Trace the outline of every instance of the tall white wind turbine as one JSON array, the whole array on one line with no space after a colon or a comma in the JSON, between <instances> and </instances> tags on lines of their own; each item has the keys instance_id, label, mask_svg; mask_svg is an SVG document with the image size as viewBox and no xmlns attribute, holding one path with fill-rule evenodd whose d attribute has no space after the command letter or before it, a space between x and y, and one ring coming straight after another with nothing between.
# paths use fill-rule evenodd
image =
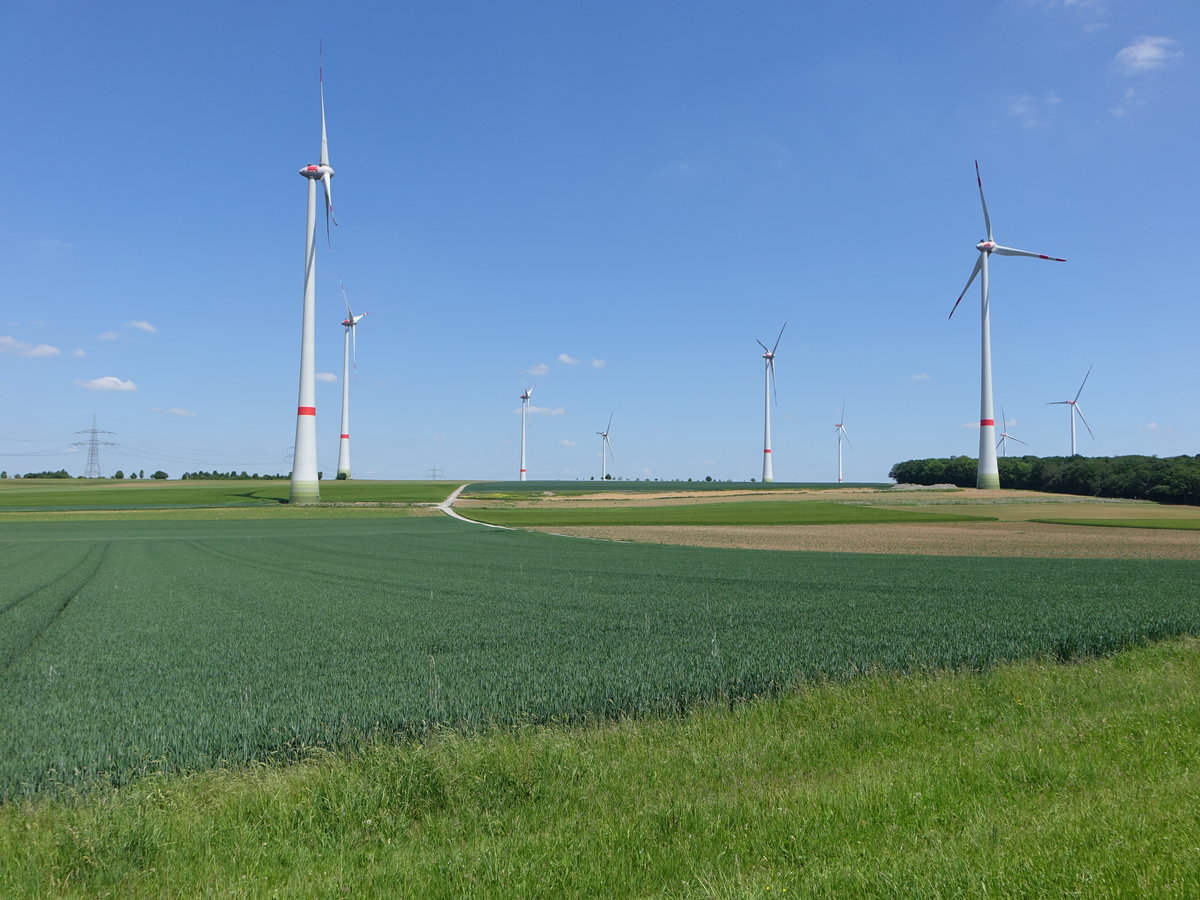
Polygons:
<instances>
[{"instance_id":1,"label":"tall white wind turbine","mask_svg":"<svg viewBox=\"0 0 1200 900\"><path fill-rule=\"evenodd\" d=\"M988 262L991 254L1028 257L1060 262L1067 260L1042 254L1002 246L994 243L992 228L984 196L979 168L976 160L977 179L987 236L976 244L979 257L965 287L956 300L950 314L951 318L959 303L977 276L981 274L981 393L979 454L977 474L977 488L998 489L1000 485L996 449L996 440L992 393L992 376L990 331Z\"/></svg>"},{"instance_id":2,"label":"tall white wind turbine","mask_svg":"<svg viewBox=\"0 0 1200 900\"><path fill-rule=\"evenodd\" d=\"M321 120L321 139L319 164L302 167L298 174L308 179L306 244L300 373L295 447L289 497L291 503L302 504L320 502L316 442L315 355L315 281L316 182L321 181L323 185L326 210L327 237L330 220L333 216L331 196L331 181L334 171L329 165L323 91L323 64L319 69Z\"/></svg>"},{"instance_id":3,"label":"tall white wind turbine","mask_svg":"<svg viewBox=\"0 0 1200 900\"><path fill-rule=\"evenodd\" d=\"M1076 412L1094 440L1094 435L1084 417L1078 403L1079 398L1093 367L1090 366L1074 398L1070 400L1048 402L1048 405L1069 405L1071 420L1071 456L1077 455L1076 444L1076 433L1075 418Z\"/></svg>"},{"instance_id":4,"label":"tall white wind turbine","mask_svg":"<svg viewBox=\"0 0 1200 900\"><path fill-rule=\"evenodd\" d=\"M602 437L601 457L602 465L602 481L607 480L606 457L606 450L608 456L615 460L611 450L610 433L613 414L610 410L610 418L605 430L595 433Z\"/></svg>"},{"instance_id":5,"label":"tall white wind turbine","mask_svg":"<svg viewBox=\"0 0 1200 900\"><path fill-rule=\"evenodd\" d=\"M762 357L765 361L764 374L764 448L762 482L773 482L771 434L771 399L773 390L777 399L777 394L774 363L776 351L787 323L786 320L773 347L769 349L762 341L755 339L764 350Z\"/></svg>"},{"instance_id":6,"label":"tall white wind turbine","mask_svg":"<svg viewBox=\"0 0 1200 900\"><path fill-rule=\"evenodd\" d=\"M1008 440L1012 440L1027 446L1027 443L1006 432L1007 430L1007 419L1002 406L1002 418L1000 424L1001 429L998 438L997 446L1002 455L1006 456L1006 446Z\"/></svg>"},{"instance_id":7,"label":"tall white wind turbine","mask_svg":"<svg viewBox=\"0 0 1200 900\"><path fill-rule=\"evenodd\" d=\"M344 347L342 407L337 475L347 479L351 478L350 459L349 410L349 391L350 371L352 359L356 371L356 326L369 313L353 314L344 285L339 278L343 299L345 303L347 315L342 322L345 332Z\"/></svg>"},{"instance_id":8,"label":"tall white wind turbine","mask_svg":"<svg viewBox=\"0 0 1200 900\"><path fill-rule=\"evenodd\" d=\"M531 386L526 389L523 384L523 391L520 397L522 402L521 411L520 467L519 480L524 482L527 478L526 459L526 446L527 414L530 397L535 386Z\"/></svg>"},{"instance_id":9,"label":"tall white wind turbine","mask_svg":"<svg viewBox=\"0 0 1200 900\"><path fill-rule=\"evenodd\" d=\"M845 404L843 400L842 410L838 422L835 426L835 430L837 434L837 479L838 483L843 483L842 446L843 437L848 445L851 446L844 424L844 412Z\"/></svg>"}]
</instances>

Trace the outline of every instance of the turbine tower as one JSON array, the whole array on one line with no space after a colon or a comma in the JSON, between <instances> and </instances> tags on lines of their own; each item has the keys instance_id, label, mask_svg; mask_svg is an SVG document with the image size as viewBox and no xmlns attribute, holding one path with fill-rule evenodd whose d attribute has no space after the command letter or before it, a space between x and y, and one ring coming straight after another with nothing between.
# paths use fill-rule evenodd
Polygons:
<instances>
[{"instance_id":1,"label":"turbine tower","mask_svg":"<svg viewBox=\"0 0 1200 900\"><path fill-rule=\"evenodd\" d=\"M839 421L835 426L835 430L837 434L837 479L838 483L843 483L842 446L843 436L848 446L852 446L849 441L847 432L844 426L844 412L845 402L843 401L842 409Z\"/></svg>"},{"instance_id":2,"label":"turbine tower","mask_svg":"<svg viewBox=\"0 0 1200 900\"><path fill-rule=\"evenodd\" d=\"M601 459L602 463L602 481L607 480L606 459L606 453L615 460L611 450L611 444L609 436L613 414L610 410L610 418L604 431L595 433L602 437Z\"/></svg>"},{"instance_id":3,"label":"turbine tower","mask_svg":"<svg viewBox=\"0 0 1200 900\"><path fill-rule=\"evenodd\" d=\"M344 347L342 407L339 453L337 473L339 478L343 477L347 479L351 477L350 463L349 422L349 380L351 360L356 372L356 328L361 319L369 313L363 313L356 316L352 312L344 285L339 276L339 282L346 307L347 315L341 324L345 327Z\"/></svg>"},{"instance_id":4,"label":"turbine tower","mask_svg":"<svg viewBox=\"0 0 1200 900\"><path fill-rule=\"evenodd\" d=\"M1048 402L1047 405L1069 405L1071 420L1071 456L1077 455L1076 444L1076 433L1075 418L1076 412L1094 440L1094 434L1083 416L1082 411L1077 402L1092 369L1090 365L1087 373L1074 399L1070 400Z\"/></svg>"},{"instance_id":5,"label":"turbine tower","mask_svg":"<svg viewBox=\"0 0 1200 900\"><path fill-rule=\"evenodd\" d=\"M520 467L519 480L524 482L527 478L526 459L526 444L527 414L530 397L535 386L531 386L526 389L523 384L523 391L520 397L522 402L521 411Z\"/></svg>"},{"instance_id":6,"label":"turbine tower","mask_svg":"<svg viewBox=\"0 0 1200 900\"><path fill-rule=\"evenodd\" d=\"M979 257L965 287L956 300L950 314L951 318L959 303L977 276L981 276L981 389L979 456L977 474L977 488L998 489L1000 484L996 450L996 439L993 406L989 303L989 283L988 262L991 254L1027 257L1060 262L1067 260L1037 253L1001 246L994 242L992 228L984 196L979 168L976 160L977 179L987 236L976 244Z\"/></svg>"},{"instance_id":7,"label":"turbine tower","mask_svg":"<svg viewBox=\"0 0 1200 900\"><path fill-rule=\"evenodd\" d=\"M770 413L772 392L774 391L777 403L777 394L774 363L776 351L787 322L786 321L780 331L774 346L770 349L760 340L756 340L765 352L761 355L765 361L764 376L764 449L762 482L773 482L771 435L771 420Z\"/></svg>"},{"instance_id":8,"label":"turbine tower","mask_svg":"<svg viewBox=\"0 0 1200 900\"><path fill-rule=\"evenodd\" d=\"M1008 440L1012 440L1027 446L1027 443L1007 433L1007 419L1002 406L1002 417L1000 425L1001 429L997 445L1002 455L1006 456L1006 444Z\"/></svg>"},{"instance_id":9,"label":"turbine tower","mask_svg":"<svg viewBox=\"0 0 1200 900\"><path fill-rule=\"evenodd\" d=\"M295 445L289 499L294 504L316 503L320 501L316 447L315 334L315 315L316 183L321 180L324 189L327 235L328 240L330 218L334 221L331 197L331 181L334 171L329 164L323 92L323 64L319 69L321 121L321 136L319 164L302 167L298 173L307 179L307 218L300 374Z\"/></svg>"}]
</instances>

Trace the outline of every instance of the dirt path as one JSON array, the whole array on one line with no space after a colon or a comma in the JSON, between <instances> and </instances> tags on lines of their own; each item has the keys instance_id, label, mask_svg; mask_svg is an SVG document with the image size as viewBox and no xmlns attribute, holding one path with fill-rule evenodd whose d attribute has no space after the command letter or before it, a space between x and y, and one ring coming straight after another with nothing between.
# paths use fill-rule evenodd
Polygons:
<instances>
[{"instance_id":1,"label":"dirt path","mask_svg":"<svg viewBox=\"0 0 1200 900\"><path fill-rule=\"evenodd\" d=\"M1058 558L1131 558L1200 560L1200 531L1054 525L1025 522L985 522L981 523L930 523L871 525L731 526L606 526L537 528L545 532L614 540L731 548L963 556L1012 556Z\"/></svg>"}]
</instances>

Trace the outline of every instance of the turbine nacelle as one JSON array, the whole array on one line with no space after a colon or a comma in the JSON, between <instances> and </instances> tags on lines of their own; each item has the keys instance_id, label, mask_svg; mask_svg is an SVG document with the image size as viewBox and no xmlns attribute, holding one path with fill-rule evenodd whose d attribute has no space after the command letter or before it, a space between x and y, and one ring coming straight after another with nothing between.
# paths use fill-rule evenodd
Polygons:
<instances>
[{"instance_id":1,"label":"turbine nacelle","mask_svg":"<svg viewBox=\"0 0 1200 900\"><path fill-rule=\"evenodd\" d=\"M985 239L983 239L976 244L976 249L983 253L989 253L996 248L995 242Z\"/></svg>"},{"instance_id":2,"label":"turbine nacelle","mask_svg":"<svg viewBox=\"0 0 1200 900\"><path fill-rule=\"evenodd\" d=\"M335 174L333 169L328 165L316 165L310 164L300 169L299 174L305 177L315 180L322 180L327 176L331 176Z\"/></svg>"},{"instance_id":3,"label":"turbine nacelle","mask_svg":"<svg viewBox=\"0 0 1200 900\"><path fill-rule=\"evenodd\" d=\"M351 316L343 320L341 324L344 326L352 328L358 324L368 313L364 313L356 316Z\"/></svg>"}]
</instances>

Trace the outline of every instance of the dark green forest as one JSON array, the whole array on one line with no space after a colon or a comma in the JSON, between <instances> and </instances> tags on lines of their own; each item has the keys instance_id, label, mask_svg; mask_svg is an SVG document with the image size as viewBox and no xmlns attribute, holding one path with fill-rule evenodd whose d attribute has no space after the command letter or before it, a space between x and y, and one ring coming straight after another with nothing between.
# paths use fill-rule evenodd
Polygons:
<instances>
[{"instance_id":1,"label":"dark green forest","mask_svg":"<svg viewBox=\"0 0 1200 900\"><path fill-rule=\"evenodd\" d=\"M1148 500L1157 502L1200 505L1200 455L1163 458L1131 455L1112 457L1037 457L1033 456L1003 457L998 460L1002 487L1099 497ZM977 459L965 456L910 460L895 464L888 475L898 483L925 485L952 484L961 487L975 487L977 475Z\"/></svg>"}]
</instances>

